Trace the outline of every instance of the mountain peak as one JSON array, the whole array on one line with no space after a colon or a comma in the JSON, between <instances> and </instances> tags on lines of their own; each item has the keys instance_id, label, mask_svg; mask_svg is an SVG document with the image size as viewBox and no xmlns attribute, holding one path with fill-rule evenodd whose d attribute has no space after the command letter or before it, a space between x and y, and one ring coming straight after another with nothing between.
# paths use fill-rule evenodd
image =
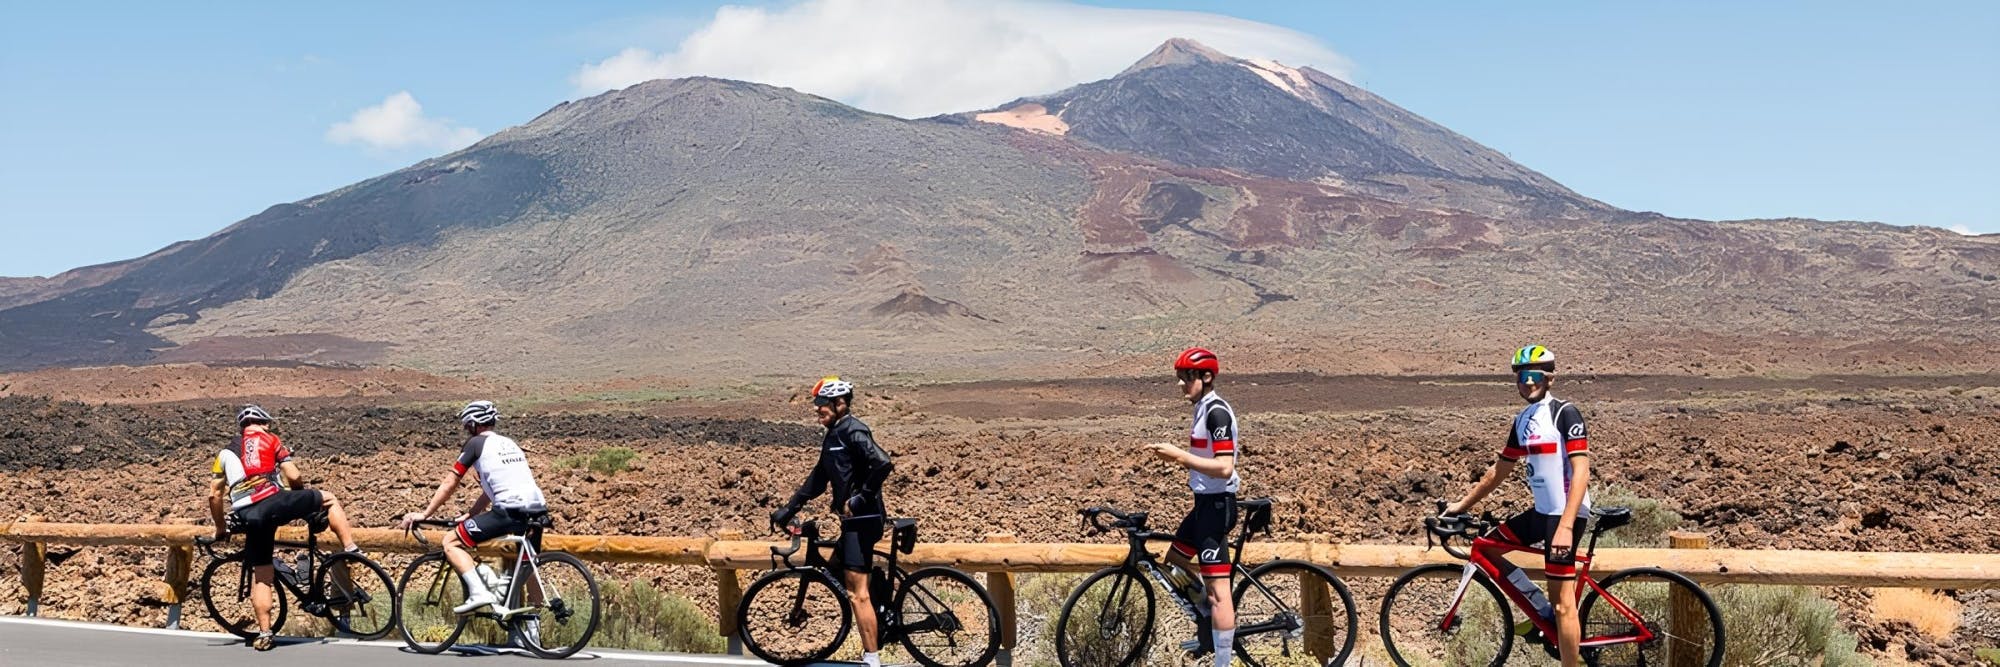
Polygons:
<instances>
[{"instance_id":1,"label":"mountain peak","mask_svg":"<svg viewBox=\"0 0 2000 667\"><path fill-rule=\"evenodd\" d=\"M1227 64L1237 62L1238 59L1215 50L1191 39L1175 37L1169 39L1149 54L1120 73L1120 76L1148 69L1165 66L1195 64L1206 62Z\"/></svg>"}]
</instances>

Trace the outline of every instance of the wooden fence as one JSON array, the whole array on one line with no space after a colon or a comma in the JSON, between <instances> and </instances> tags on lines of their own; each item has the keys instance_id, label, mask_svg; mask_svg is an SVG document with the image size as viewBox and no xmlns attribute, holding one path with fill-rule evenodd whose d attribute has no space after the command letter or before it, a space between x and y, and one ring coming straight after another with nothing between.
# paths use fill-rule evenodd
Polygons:
<instances>
[{"instance_id":1,"label":"wooden fence","mask_svg":"<svg viewBox=\"0 0 2000 667\"><path fill-rule=\"evenodd\" d=\"M2000 554L1800 551L1708 549L1700 536L1677 535L1674 544L1689 548L1601 549L1591 567L1601 573L1637 566L1661 567L1709 584L1771 584L1952 589L2000 588ZM714 571L719 603L718 627L736 653L734 609L744 586L740 571L769 568L771 548L782 543L745 540L739 532L726 531L714 537L548 535L543 546L597 562L704 566ZM29 615L35 615L44 586L46 545L165 547L168 551L157 597L170 604L169 627L176 627L194 563L192 540L211 531L207 526L184 525L46 523L31 519L0 525L0 539L23 544L21 570ZM1014 573L1087 572L1122 562L1127 550L1125 543L1017 543L1011 535L995 534L981 542L920 544L900 562L912 566L947 565L983 574L1001 614L1003 650L1010 653L1016 639ZM1421 564L1453 561L1443 550L1411 545L1342 545L1311 539L1299 542L1248 544L1244 562L1291 558L1330 566L1342 579L1390 577ZM355 529L358 544L373 553L419 553L426 549L396 529ZM280 540L303 540L303 528L294 527L279 531ZM1520 565L1538 569L1540 560L1522 559Z\"/></svg>"}]
</instances>

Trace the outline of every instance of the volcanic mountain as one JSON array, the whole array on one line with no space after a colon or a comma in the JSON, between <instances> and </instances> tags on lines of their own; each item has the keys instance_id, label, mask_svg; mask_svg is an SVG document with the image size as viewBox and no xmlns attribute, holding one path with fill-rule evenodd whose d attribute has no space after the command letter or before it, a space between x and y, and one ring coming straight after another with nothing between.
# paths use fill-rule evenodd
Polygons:
<instances>
[{"instance_id":1,"label":"volcanic mountain","mask_svg":"<svg viewBox=\"0 0 2000 667\"><path fill-rule=\"evenodd\" d=\"M1489 370L1496 353L1528 339L1580 349L1585 368L1736 373L1874 365L1902 369L1991 366L2000 237L1964 237L1939 229L1793 220L1708 223L1621 211L1577 194L1485 147L1311 68L1234 58L1175 39L1118 76L986 111L906 121L783 88L704 78L655 81L561 105L466 149L296 203L278 205L209 236L137 258L40 279L0 279L0 369L171 361L285 361L406 365L430 370L551 378L913 372L944 376L1122 372L1193 340L1221 347L1246 368L1358 372Z\"/></svg>"}]
</instances>

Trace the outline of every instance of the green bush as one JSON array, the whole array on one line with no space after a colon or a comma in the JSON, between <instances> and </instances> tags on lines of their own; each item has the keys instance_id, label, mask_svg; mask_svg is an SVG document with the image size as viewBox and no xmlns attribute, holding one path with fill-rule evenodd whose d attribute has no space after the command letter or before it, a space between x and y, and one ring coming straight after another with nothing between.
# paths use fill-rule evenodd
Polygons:
<instances>
[{"instance_id":1,"label":"green bush","mask_svg":"<svg viewBox=\"0 0 2000 667\"><path fill-rule=\"evenodd\" d=\"M689 599L676 593L661 591L648 581L640 579L628 583L606 582L601 589L605 606L602 626L592 642L593 646L629 650L716 653L723 651L725 644L715 623Z\"/></svg>"},{"instance_id":2,"label":"green bush","mask_svg":"<svg viewBox=\"0 0 2000 667\"><path fill-rule=\"evenodd\" d=\"M2000 666L2000 648L1981 648L1975 650L1975 655L1979 660L1992 665Z\"/></svg>"},{"instance_id":3,"label":"green bush","mask_svg":"<svg viewBox=\"0 0 2000 667\"><path fill-rule=\"evenodd\" d=\"M1680 526L1684 518L1669 502L1640 496L1629 489L1615 485L1607 485L1592 493L1592 505L1601 507L1622 506L1630 508L1633 514L1632 523L1605 533L1598 544L1602 548L1631 547L1663 547L1667 545L1667 534Z\"/></svg>"},{"instance_id":4,"label":"green bush","mask_svg":"<svg viewBox=\"0 0 2000 667\"><path fill-rule=\"evenodd\" d=\"M638 455L637 451L624 447L607 447L588 454L579 454L559 459L557 463L561 467L570 469L585 468L597 473L609 475L624 471Z\"/></svg>"},{"instance_id":5,"label":"green bush","mask_svg":"<svg viewBox=\"0 0 2000 667\"><path fill-rule=\"evenodd\" d=\"M1794 586L1730 585L1708 589L1722 612L1727 640L1724 665L1821 665L1835 667L1870 665L1870 661L1857 653L1858 640L1841 625L1834 603L1819 597L1811 588Z\"/></svg>"}]
</instances>

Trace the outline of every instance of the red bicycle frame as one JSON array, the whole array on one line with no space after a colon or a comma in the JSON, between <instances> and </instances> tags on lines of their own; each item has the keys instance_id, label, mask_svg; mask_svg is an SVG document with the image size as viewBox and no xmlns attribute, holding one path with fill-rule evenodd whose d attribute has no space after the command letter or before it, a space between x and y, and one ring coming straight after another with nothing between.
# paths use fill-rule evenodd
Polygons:
<instances>
[{"instance_id":1,"label":"red bicycle frame","mask_svg":"<svg viewBox=\"0 0 2000 667\"><path fill-rule=\"evenodd\" d=\"M1474 539L1467 555L1467 564L1449 608L1441 619L1440 630L1449 630L1457 618L1459 607L1474 575L1474 567L1485 573L1517 608L1523 610L1542 635L1552 641L1556 634L1553 624L1534 610L1532 604L1501 575L1497 567L1485 555L1484 550L1545 554L1543 550L1481 536ZM1579 554L1576 559L1577 579L1583 585L1575 588L1578 603L1586 585L1636 628L1636 633L1584 637L1579 644L1579 648L1652 641L1656 636L1636 610L1614 596L1590 575L1589 567L1594 551L1594 540L1591 554Z\"/></svg>"}]
</instances>

